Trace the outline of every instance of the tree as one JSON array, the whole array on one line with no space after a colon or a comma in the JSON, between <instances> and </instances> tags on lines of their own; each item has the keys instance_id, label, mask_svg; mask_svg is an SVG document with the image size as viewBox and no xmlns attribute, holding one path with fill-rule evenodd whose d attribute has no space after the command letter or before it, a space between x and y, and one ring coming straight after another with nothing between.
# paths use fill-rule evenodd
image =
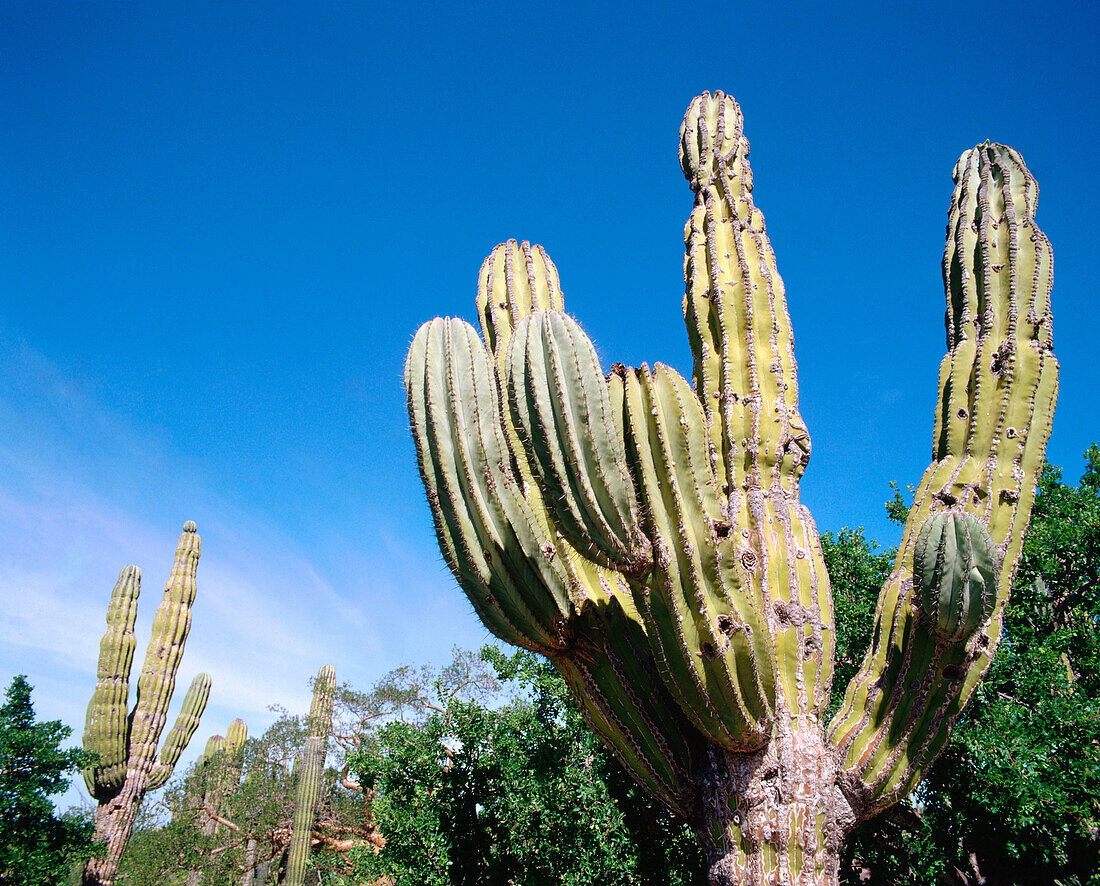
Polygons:
<instances>
[{"instance_id":1,"label":"tree","mask_svg":"<svg viewBox=\"0 0 1100 886\"><path fill-rule=\"evenodd\" d=\"M625 771L589 729L561 677L545 662L522 650L509 657L490 646L481 652L502 682L493 695L505 694L508 703L492 707L484 693L469 694L468 668L450 668L434 680L434 700L421 695L423 716L383 724L350 760L361 781L377 790L373 811L386 843L380 852L360 855L357 871L361 879L444 886L587 884L703 884L704 862L687 825L637 787ZM490 689L482 674L476 685ZM463 655L466 666L476 659Z\"/></svg>"},{"instance_id":2,"label":"tree","mask_svg":"<svg viewBox=\"0 0 1100 886\"><path fill-rule=\"evenodd\" d=\"M972 705L918 792L894 810L865 824L853 834L844 870L850 884L919 884L942 882L958 886L1012 884L1079 886L1100 883L1100 631L1100 447L1094 445L1085 453L1086 467L1077 488L1064 483L1061 470L1049 465L1042 474L1011 602L1006 613L1003 646ZM837 600L850 599L854 642L872 625L866 609L874 599L882 559L860 534L846 533L825 539L825 553Z\"/></svg>"},{"instance_id":3,"label":"tree","mask_svg":"<svg viewBox=\"0 0 1100 886\"><path fill-rule=\"evenodd\" d=\"M66 776L84 765L84 755L80 749L64 749L60 747L72 730L58 721L36 722L31 696L32 688L24 675L15 677L6 692L4 705L0 708L0 885L9 886L50 886L64 881L73 865L87 858L92 848L92 825L77 816L55 814L50 797L65 790L70 782Z\"/></svg>"}]
</instances>

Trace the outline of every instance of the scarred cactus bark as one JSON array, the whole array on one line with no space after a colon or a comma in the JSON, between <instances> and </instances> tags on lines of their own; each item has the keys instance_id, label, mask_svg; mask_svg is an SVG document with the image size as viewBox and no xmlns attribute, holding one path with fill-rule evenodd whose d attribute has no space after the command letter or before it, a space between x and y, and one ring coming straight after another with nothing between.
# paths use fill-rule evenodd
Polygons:
<instances>
[{"instance_id":1,"label":"scarred cactus bark","mask_svg":"<svg viewBox=\"0 0 1100 886\"><path fill-rule=\"evenodd\" d=\"M835 632L829 583L813 518L799 499L799 482L812 449L798 406L797 370L784 290L761 214L752 201L752 176L739 106L720 91L693 100L681 130L680 160L696 200L685 230L685 319L694 360L692 383L667 366L603 369L582 329L565 313L557 271L543 249L511 241L496 248L481 268L477 301L484 341L463 321L434 319L417 332L405 367L409 412L420 467L443 555L482 620L499 638L547 655L564 676L593 726L641 785L691 821L711 856L711 884L822 884L836 882L840 846L854 825L909 793L938 752L992 658L1049 434L1058 378L1050 334L1051 250L1034 221L1037 187L1015 150L987 143L964 154L956 168L944 268L948 313L948 353L941 370L932 462L920 486L892 575L881 593L873 645L828 730L822 720L831 694Z\"/></svg>"},{"instance_id":2,"label":"scarred cactus bark","mask_svg":"<svg viewBox=\"0 0 1100 886\"><path fill-rule=\"evenodd\" d=\"M135 644L133 631L142 574L136 566L124 568L113 591L107 614L108 629L101 642L97 685L88 708L83 748L96 755L97 762L84 771L85 784L98 805L96 816L96 839L106 842L101 853L87 862L83 877L84 886L111 886L122 854L131 833L138 808L145 793L163 786L197 727L211 691L210 675L197 674L186 694L179 716L158 754L157 747L164 724L190 625L200 541L194 522L186 522L177 547L173 569L154 619L152 635L138 685L135 706L130 712L128 699L129 677Z\"/></svg>"}]
</instances>

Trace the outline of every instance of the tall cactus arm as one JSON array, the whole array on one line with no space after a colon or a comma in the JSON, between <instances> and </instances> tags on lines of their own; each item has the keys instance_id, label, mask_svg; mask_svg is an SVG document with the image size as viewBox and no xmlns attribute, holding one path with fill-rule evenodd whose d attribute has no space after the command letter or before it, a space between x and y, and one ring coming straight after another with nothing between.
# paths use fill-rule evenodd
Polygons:
<instances>
[{"instance_id":1,"label":"tall cactus arm","mask_svg":"<svg viewBox=\"0 0 1100 886\"><path fill-rule=\"evenodd\" d=\"M172 772L182 753L197 730L208 700L212 684L211 677L205 673L200 673L193 679L184 698L181 709L176 721L166 737L149 774L148 789L155 790L163 786L171 776Z\"/></svg>"},{"instance_id":2,"label":"tall cactus arm","mask_svg":"<svg viewBox=\"0 0 1100 886\"><path fill-rule=\"evenodd\" d=\"M325 752L321 738L309 737L297 761L297 782L296 799L284 886L303 886L312 842L312 833L317 801L319 797Z\"/></svg>"},{"instance_id":3,"label":"tall cactus arm","mask_svg":"<svg viewBox=\"0 0 1100 886\"><path fill-rule=\"evenodd\" d=\"M1051 426L1056 397L1058 367L1052 348L1050 309L1053 252L1034 220L1039 189L1019 154L1011 148L987 143L963 154L955 168L943 269L947 306L947 352L942 365L933 439L933 460L918 487L893 571L880 597L871 647L830 727L829 739L842 755L852 792L862 797L866 815L888 805L909 791L944 746L952 726L987 669L1000 637L1003 613L1019 557ZM979 546L993 545L986 568L992 599L983 599L976 632L952 620L937 623L936 601L960 596L946 587L949 574L937 576L928 536L943 533L942 523L949 512L983 527L973 530ZM914 570L923 593L914 592ZM999 575L989 571L999 562Z\"/></svg>"},{"instance_id":4,"label":"tall cactus arm","mask_svg":"<svg viewBox=\"0 0 1100 886\"><path fill-rule=\"evenodd\" d=\"M131 565L123 569L113 590L106 617L108 628L100 643L97 684L88 707L83 744L85 751L95 755L95 763L84 769L83 776L90 795L98 801L111 797L121 789L125 778L128 747L129 678L135 646L134 628L142 573L138 567Z\"/></svg>"},{"instance_id":5,"label":"tall cactus arm","mask_svg":"<svg viewBox=\"0 0 1100 886\"><path fill-rule=\"evenodd\" d=\"M130 718L130 767L149 771L155 758L157 744L166 719L167 709L174 689L175 677L190 628L191 618L190 608L195 599L196 587L195 579L201 544L195 523L189 520L184 525L177 547L172 571L153 621L152 634L143 669L138 681L136 703Z\"/></svg>"},{"instance_id":6,"label":"tall cactus arm","mask_svg":"<svg viewBox=\"0 0 1100 886\"><path fill-rule=\"evenodd\" d=\"M755 601L742 591L734 565L733 549L707 460L706 431L699 404L686 381L666 367L658 365L651 374L645 367L626 376L627 419L633 467L643 493L648 529L654 548L654 580L636 595L637 606L645 617L647 632L658 653L668 687L696 727L713 741L732 750L749 750L763 745L771 726L775 687L768 631Z\"/></svg>"},{"instance_id":7,"label":"tall cactus arm","mask_svg":"<svg viewBox=\"0 0 1100 886\"><path fill-rule=\"evenodd\" d=\"M541 312L526 316L516 325L506 367L508 398L512 419L519 432L552 519L573 546L595 561L630 574L646 570L650 563L649 541L642 533L634 486L627 466L622 424L612 409L609 388L592 343L574 320L559 312Z\"/></svg>"},{"instance_id":8,"label":"tall cactus arm","mask_svg":"<svg viewBox=\"0 0 1100 886\"><path fill-rule=\"evenodd\" d=\"M421 471L445 559L482 620L500 639L541 652L562 648L564 627L570 610L571 582L550 535L534 514L515 475L504 428L495 370L474 329L462 321L437 319L425 324L415 336L405 368L410 418Z\"/></svg>"},{"instance_id":9,"label":"tall cactus arm","mask_svg":"<svg viewBox=\"0 0 1100 886\"><path fill-rule=\"evenodd\" d=\"M327 737L331 731L334 703L335 683L335 671L333 665L323 665L315 678L310 713L308 719L309 735Z\"/></svg>"},{"instance_id":10,"label":"tall cactus arm","mask_svg":"<svg viewBox=\"0 0 1100 886\"><path fill-rule=\"evenodd\" d=\"M798 482L810 458L810 437L798 409L797 367L785 292L761 213L752 200L753 182L740 108L733 98L719 92L702 94L690 104L681 129L680 164L695 194L695 204L685 229L685 280L684 315L694 359L694 385L704 413L728 522L732 524L741 585L746 593L760 598L774 639L775 667L782 690L779 704L793 716L819 715L827 702L835 641L830 588L815 525L807 509L798 502Z\"/></svg>"},{"instance_id":11,"label":"tall cactus arm","mask_svg":"<svg viewBox=\"0 0 1100 886\"><path fill-rule=\"evenodd\" d=\"M753 204L748 142L743 133L743 118L736 100L720 92L702 94L690 105L681 128L680 164L695 194L695 205L685 230L685 317L694 358L695 384L731 489L747 484L764 489L776 484L791 491L809 459L810 440L798 410L798 388L791 327L782 283L760 210Z\"/></svg>"},{"instance_id":12,"label":"tall cactus arm","mask_svg":"<svg viewBox=\"0 0 1100 886\"><path fill-rule=\"evenodd\" d=\"M497 246L483 263L479 275L476 303L486 346L497 358L498 364L502 369L513 330L525 316L537 311L562 311L565 307L557 269L543 248L525 241L510 240Z\"/></svg>"}]
</instances>

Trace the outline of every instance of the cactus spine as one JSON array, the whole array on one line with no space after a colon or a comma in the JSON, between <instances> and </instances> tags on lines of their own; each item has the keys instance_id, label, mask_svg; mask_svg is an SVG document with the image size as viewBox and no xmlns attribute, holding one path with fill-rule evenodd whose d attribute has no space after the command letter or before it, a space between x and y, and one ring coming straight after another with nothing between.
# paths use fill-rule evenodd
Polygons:
<instances>
[{"instance_id":1,"label":"cactus spine","mask_svg":"<svg viewBox=\"0 0 1100 886\"><path fill-rule=\"evenodd\" d=\"M313 699L307 725L309 733L295 767L297 778L296 801L285 881L286 886L303 886L307 864L311 849L313 824L320 794L328 736L331 730L335 687L335 673L332 665L325 665L320 670L314 683Z\"/></svg>"},{"instance_id":2,"label":"cactus spine","mask_svg":"<svg viewBox=\"0 0 1100 886\"><path fill-rule=\"evenodd\" d=\"M211 690L210 675L197 674L186 693L180 713L158 754L157 745L164 726L191 620L190 608L195 598L195 577L201 544L194 522L186 522L178 542L173 569L154 619L152 635L138 684L135 706L129 711L129 678L135 645L134 628L142 572L135 565L124 568L113 591L107 614L108 629L101 641L97 684L88 708L83 748L96 755L97 762L82 773L90 794L97 801L96 838L106 843L102 854L87 861L83 879L86 886L110 886L131 833L139 803L146 792L163 786L197 727Z\"/></svg>"},{"instance_id":3,"label":"cactus spine","mask_svg":"<svg viewBox=\"0 0 1100 886\"><path fill-rule=\"evenodd\" d=\"M835 634L829 581L813 519L799 499L799 482L810 456L810 437L798 409L797 371L784 290L760 210L755 207L741 110L732 98L716 91L693 100L681 128L680 160L696 199L685 229L685 320L694 363L691 383L663 364L604 372L587 337L565 310L557 272L543 248L510 241L497 247L482 266L476 299L485 343L461 320L431 320L414 337L405 371L410 419L422 477L444 557L483 622L501 639L547 655L565 677L593 726L642 786L692 821L711 856L711 884L835 883L841 842L856 823L906 795L936 755L991 660L1051 426L1058 377L1050 333L1051 250L1034 221L1037 187L1015 150L987 143L964 154L956 167L944 268L949 323L933 441L933 459L917 494L893 574L881 593L873 645L829 729L821 721L831 693Z\"/></svg>"}]
</instances>

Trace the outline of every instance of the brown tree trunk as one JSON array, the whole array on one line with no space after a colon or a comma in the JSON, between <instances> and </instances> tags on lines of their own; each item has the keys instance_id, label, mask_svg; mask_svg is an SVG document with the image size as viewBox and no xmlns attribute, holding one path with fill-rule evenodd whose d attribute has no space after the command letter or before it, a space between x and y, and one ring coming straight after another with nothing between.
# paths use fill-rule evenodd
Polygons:
<instances>
[{"instance_id":1,"label":"brown tree trunk","mask_svg":"<svg viewBox=\"0 0 1100 886\"><path fill-rule=\"evenodd\" d=\"M82 881L83 886L113 886L123 852L130 838L148 778L148 773L130 770L121 790L113 799L97 808L95 823L95 840L105 842L104 854L91 857L85 865Z\"/></svg>"},{"instance_id":2,"label":"brown tree trunk","mask_svg":"<svg viewBox=\"0 0 1100 886\"><path fill-rule=\"evenodd\" d=\"M839 787L838 768L834 753L824 745L819 723L803 723L801 728L777 722L770 744L752 754L732 753L712 744L699 776L701 809L700 837L709 854L709 886L836 886L840 854L844 839L858 821L855 811Z\"/></svg>"}]
</instances>

